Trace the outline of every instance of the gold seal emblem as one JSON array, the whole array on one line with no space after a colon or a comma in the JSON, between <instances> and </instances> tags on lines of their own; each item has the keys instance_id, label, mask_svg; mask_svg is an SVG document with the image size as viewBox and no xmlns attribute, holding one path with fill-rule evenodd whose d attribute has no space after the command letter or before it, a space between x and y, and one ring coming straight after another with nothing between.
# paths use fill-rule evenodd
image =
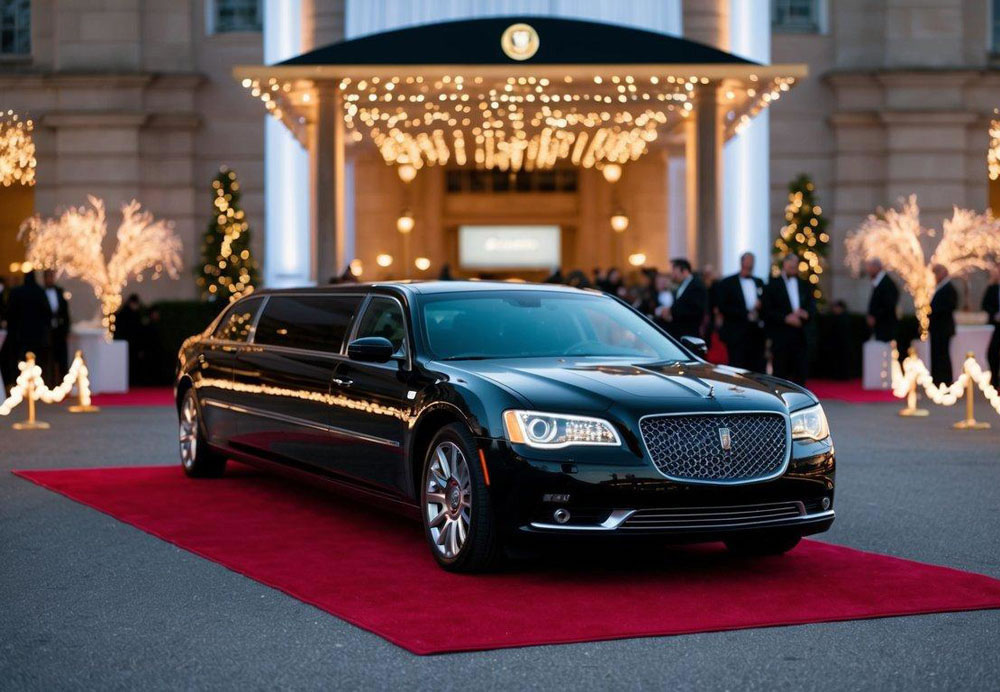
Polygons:
<instances>
[{"instance_id":1,"label":"gold seal emblem","mask_svg":"<svg viewBox=\"0 0 1000 692\"><path fill-rule=\"evenodd\" d=\"M510 26L503 33L501 39L501 46L505 54L513 60L521 61L529 59L536 53L540 45L540 39L534 28L524 23L518 23Z\"/></svg>"}]
</instances>

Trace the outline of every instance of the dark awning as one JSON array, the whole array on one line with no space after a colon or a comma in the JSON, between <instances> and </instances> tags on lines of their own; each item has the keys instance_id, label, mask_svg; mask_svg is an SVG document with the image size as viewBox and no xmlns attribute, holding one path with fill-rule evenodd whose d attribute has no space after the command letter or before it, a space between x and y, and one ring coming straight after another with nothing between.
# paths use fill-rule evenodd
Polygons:
<instances>
[{"instance_id":1,"label":"dark awning","mask_svg":"<svg viewBox=\"0 0 1000 692\"><path fill-rule=\"evenodd\" d=\"M429 24L385 32L327 45L277 64L285 66L330 65L525 65L698 64L758 64L701 43L660 33L604 23L536 16L515 17L505 16ZM514 60L505 54L500 39L506 29L516 23L527 23L538 33L539 45L533 56L523 61Z\"/></svg>"}]
</instances>

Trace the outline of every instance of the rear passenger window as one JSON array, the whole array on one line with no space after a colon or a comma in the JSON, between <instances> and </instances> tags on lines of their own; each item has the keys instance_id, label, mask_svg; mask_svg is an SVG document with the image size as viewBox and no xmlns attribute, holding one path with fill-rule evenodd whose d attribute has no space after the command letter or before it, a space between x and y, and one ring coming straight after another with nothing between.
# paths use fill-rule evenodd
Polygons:
<instances>
[{"instance_id":1,"label":"rear passenger window","mask_svg":"<svg viewBox=\"0 0 1000 692\"><path fill-rule=\"evenodd\" d=\"M335 353L339 353L350 323L361 302L363 296L346 295L336 296L315 295L293 296L272 295L268 300L257 326L254 338L255 343Z\"/></svg>"},{"instance_id":2,"label":"rear passenger window","mask_svg":"<svg viewBox=\"0 0 1000 692\"><path fill-rule=\"evenodd\" d=\"M262 296L239 301L231 307L221 320L213 333L213 338L222 340L246 342L256 314L263 300Z\"/></svg>"},{"instance_id":3,"label":"rear passenger window","mask_svg":"<svg viewBox=\"0 0 1000 692\"><path fill-rule=\"evenodd\" d=\"M400 305L396 300L384 297L374 297L370 302L365 310L357 331L356 338L376 336L387 338L393 345L396 354L405 352L405 323Z\"/></svg>"}]
</instances>

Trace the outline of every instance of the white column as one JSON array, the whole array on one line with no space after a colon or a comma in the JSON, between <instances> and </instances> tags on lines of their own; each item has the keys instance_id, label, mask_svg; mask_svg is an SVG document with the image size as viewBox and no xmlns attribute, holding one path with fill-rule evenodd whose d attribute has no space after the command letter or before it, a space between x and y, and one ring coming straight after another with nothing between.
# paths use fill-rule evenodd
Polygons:
<instances>
[{"instance_id":1,"label":"white column","mask_svg":"<svg viewBox=\"0 0 1000 692\"><path fill-rule=\"evenodd\" d=\"M276 287L298 286L309 283L312 263L310 251L309 198L309 155L282 124L270 116L266 116L265 139L265 253L263 264L265 286ZM302 36L300 0L264 0L264 60L268 65L301 54Z\"/></svg>"},{"instance_id":2,"label":"white column","mask_svg":"<svg viewBox=\"0 0 1000 692\"><path fill-rule=\"evenodd\" d=\"M724 146L722 274L734 273L739 267L739 255L746 251L754 252L757 260L756 273L764 277L768 276L773 231L769 225L769 117L766 109L751 121L750 125ZM761 63L770 63L770 0L741 0L730 3L730 53Z\"/></svg>"}]
</instances>

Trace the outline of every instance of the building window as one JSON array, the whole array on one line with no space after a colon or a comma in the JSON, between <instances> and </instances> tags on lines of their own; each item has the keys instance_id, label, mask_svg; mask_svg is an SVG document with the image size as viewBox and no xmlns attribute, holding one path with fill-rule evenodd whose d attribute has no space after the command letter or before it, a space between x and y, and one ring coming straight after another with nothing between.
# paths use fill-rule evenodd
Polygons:
<instances>
[{"instance_id":1,"label":"building window","mask_svg":"<svg viewBox=\"0 0 1000 692\"><path fill-rule=\"evenodd\" d=\"M577 169L552 169L537 171L521 171L515 172L496 170L464 169L451 169L446 172L446 188L448 193L479 193L554 192L575 192L578 186Z\"/></svg>"},{"instance_id":2,"label":"building window","mask_svg":"<svg viewBox=\"0 0 1000 692\"><path fill-rule=\"evenodd\" d=\"M775 31L794 33L820 33L820 0L772 0L772 26Z\"/></svg>"},{"instance_id":3,"label":"building window","mask_svg":"<svg viewBox=\"0 0 1000 692\"><path fill-rule=\"evenodd\" d=\"M214 15L212 19L212 33L249 32L260 32L262 28L262 15L261 0L214 0Z\"/></svg>"},{"instance_id":4,"label":"building window","mask_svg":"<svg viewBox=\"0 0 1000 692\"><path fill-rule=\"evenodd\" d=\"M9 55L29 55L31 50L30 33L30 0L0 0L0 54Z\"/></svg>"},{"instance_id":5,"label":"building window","mask_svg":"<svg viewBox=\"0 0 1000 692\"><path fill-rule=\"evenodd\" d=\"M990 40L991 52L994 54L1000 54L1000 0L992 0L991 5Z\"/></svg>"}]
</instances>

